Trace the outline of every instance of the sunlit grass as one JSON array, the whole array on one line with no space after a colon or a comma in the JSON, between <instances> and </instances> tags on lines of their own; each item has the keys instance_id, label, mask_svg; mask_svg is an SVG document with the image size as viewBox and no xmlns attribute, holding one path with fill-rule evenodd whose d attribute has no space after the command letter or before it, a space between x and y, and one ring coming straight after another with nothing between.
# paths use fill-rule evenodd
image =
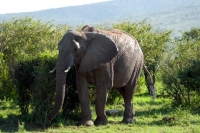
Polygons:
<instances>
[{"instance_id":1,"label":"sunlit grass","mask_svg":"<svg viewBox=\"0 0 200 133\"><path fill-rule=\"evenodd\" d=\"M26 122L23 126L19 112L19 108L15 104L13 101L1 101L0 104L0 131L7 132L17 131L36 132L69 132L78 133L82 132L87 133L100 133L121 132L130 133L134 132L147 133L177 133L188 132L199 133L200 129L200 117L199 112L193 112L189 109L184 109L181 107L174 107L169 103L171 103L169 99L158 98L153 102L151 97L146 94L138 94L134 97L133 104L135 109L136 117L136 122L132 124L122 124L121 121L123 117L123 113L124 107L122 101L118 101L115 105L107 105L106 110L114 109L120 111L116 114L112 115L108 115L109 124L105 126L93 126L89 127L81 126L77 127L75 123L70 123L70 121L65 121L61 120L57 125L53 125L47 128L38 127L33 124ZM91 108L92 111L93 121L96 117L95 111L93 105Z\"/></svg>"}]
</instances>

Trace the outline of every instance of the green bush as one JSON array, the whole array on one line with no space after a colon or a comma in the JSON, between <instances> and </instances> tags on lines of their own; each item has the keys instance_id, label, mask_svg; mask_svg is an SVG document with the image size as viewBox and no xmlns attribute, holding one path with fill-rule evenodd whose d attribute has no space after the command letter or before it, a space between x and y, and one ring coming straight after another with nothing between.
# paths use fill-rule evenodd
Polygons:
<instances>
[{"instance_id":1,"label":"green bush","mask_svg":"<svg viewBox=\"0 0 200 133\"><path fill-rule=\"evenodd\" d=\"M41 54L38 58L19 62L14 68L14 75L15 83L17 87L18 97L19 95L18 101L19 107L20 105L20 110L22 114L27 114L27 117L30 112L32 116L31 120L35 122L37 124L45 126L47 123L47 116L50 112L54 104L55 94L55 87L56 89L55 82L55 73L50 75L49 71L54 67L56 60L55 56L49 56L49 54ZM77 119L74 114L79 110L79 104L78 95L76 90L75 77L75 70L73 67L69 72L67 76L66 85L67 85L66 90L66 94L65 101L64 101L62 114L64 119L75 118Z\"/></svg>"},{"instance_id":2,"label":"green bush","mask_svg":"<svg viewBox=\"0 0 200 133\"><path fill-rule=\"evenodd\" d=\"M0 96L0 100L11 98L15 99L16 97L16 88L12 81L12 78L8 70L8 67L5 62L4 58L4 54L0 52L0 93L1 91Z\"/></svg>"},{"instance_id":3,"label":"green bush","mask_svg":"<svg viewBox=\"0 0 200 133\"><path fill-rule=\"evenodd\" d=\"M50 52L54 54L57 53L57 44L60 40L65 32L71 27L67 25L56 25L51 22L43 22L39 20L34 20L33 18L29 17L25 17L23 18L13 19L9 21L4 21L0 23L0 45L1 61L0 63L3 63L3 67L0 71L4 73L1 74L0 86L1 85L0 91L2 96L0 98L4 97L14 99L16 95L15 88L15 86L13 86L13 82L11 76L13 72L12 68L13 68L14 65L23 60L30 60L36 56L42 53L46 52Z\"/></svg>"},{"instance_id":4,"label":"green bush","mask_svg":"<svg viewBox=\"0 0 200 133\"><path fill-rule=\"evenodd\" d=\"M198 106L200 102L199 94L200 88L200 56L199 52L200 42L199 36L200 38L200 29L194 28L190 30L182 33L182 36L179 38L175 38L175 46L173 46L166 57L165 61L166 65L164 66L162 70L163 74L162 78L165 85L165 87L164 91L166 91L167 95L172 98L174 103L177 104L192 105Z\"/></svg>"},{"instance_id":5,"label":"green bush","mask_svg":"<svg viewBox=\"0 0 200 133\"><path fill-rule=\"evenodd\" d=\"M65 32L71 27L67 25L56 25L51 22L44 22L28 17L24 17L26 18L14 19L0 23L0 99L6 98L10 98L14 99L18 96L18 103L22 114L26 114L29 119L41 125L46 125L46 117L54 104L55 90L55 74L49 74L49 71L54 67L57 53L58 53L57 44L60 40ZM137 23L125 20L120 23L114 23L112 27L123 30L134 36L138 41L144 53L145 63L153 78L155 83L156 79L160 80L164 85L163 93L167 94L177 104L185 104L199 103L199 95L200 91L199 86L199 66L200 54L199 50L200 46L200 29L196 28L193 28L189 31L183 32L181 38L175 38L175 40L172 44L170 38L172 31L162 31L159 29L154 29L152 25L147 23L144 21ZM73 119L77 119L77 113L79 110L79 104L75 80L75 70L73 67L68 74L66 84L67 84L66 95L63 108L58 118ZM117 91L112 89L109 94L107 102L109 104L115 103L121 96ZM91 85L89 87L91 103L95 103L95 98L96 94L95 86ZM144 86L145 80L146 80L143 74L139 81L138 87ZM107 29L107 27L99 26L101 28ZM55 121L59 121L56 118Z\"/></svg>"},{"instance_id":6,"label":"green bush","mask_svg":"<svg viewBox=\"0 0 200 133\"><path fill-rule=\"evenodd\" d=\"M180 82L183 86L183 88L186 88L186 93L187 91L186 95L183 95L184 99L185 100L187 104L193 104L192 102L198 103L199 101L200 103L200 97L199 99L200 93L200 60L196 61L192 61L190 65L190 66L187 67L182 70L179 70L178 75L179 80L180 78Z\"/></svg>"},{"instance_id":7,"label":"green bush","mask_svg":"<svg viewBox=\"0 0 200 133\"><path fill-rule=\"evenodd\" d=\"M199 89L200 91L200 69L199 64L195 63L190 67L188 67L182 70L172 68L165 70L165 75L163 75L163 81L165 85L165 86L164 90L171 99L173 99L173 103L180 105L199 105L200 100L199 95L200 97Z\"/></svg>"},{"instance_id":8,"label":"green bush","mask_svg":"<svg viewBox=\"0 0 200 133\"><path fill-rule=\"evenodd\" d=\"M192 61L191 66L187 67L182 71L178 72L180 73L178 74L181 80L181 83L190 90L193 91L194 91L200 95L200 60L196 61Z\"/></svg>"},{"instance_id":9,"label":"green bush","mask_svg":"<svg viewBox=\"0 0 200 133\"><path fill-rule=\"evenodd\" d=\"M29 105L31 101L32 91L32 87L34 82L35 74L34 67L35 69L36 65L37 67L39 62L34 60L30 60L26 61L22 61L18 63L18 64L14 66L14 74L13 76L14 82L17 88L18 98L18 103L20 107L20 110L22 114L27 114L29 111Z\"/></svg>"},{"instance_id":10,"label":"green bush","mask_svg":"<svg viewBox=\"0 0 200 133\"><path fill-rule=\"evenodd\" d=\"M122 97L120 93L115 89L111 88L111 89L108 94L107 101L107 103L105 104L109 105L118 104L118 103ZM96 86L94 85L89 85L89 91L90 103L94 105L95 104L96 94Z\"/></svg>"}]
</instances>

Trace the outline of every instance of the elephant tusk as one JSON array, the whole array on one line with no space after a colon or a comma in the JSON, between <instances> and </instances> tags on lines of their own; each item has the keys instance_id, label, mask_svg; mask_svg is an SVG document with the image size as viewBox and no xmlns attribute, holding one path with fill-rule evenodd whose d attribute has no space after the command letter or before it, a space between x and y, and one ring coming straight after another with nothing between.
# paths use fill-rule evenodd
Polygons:
<instances>
[{"instance_id":1,"label":"elephant tusk","mask_svg":"<svg viewBox=\"0 0 200 133\"><path fill-rule=\"evenodd\" d=\"M54 73L56 70L55 66L50 72L50 73Z\"/></svg>"},{"instance_id":2,"label":"elephant tusk","mask_svg":"<svg viewBox=\"0 0 200 133\"><path fill-rule=\"evenodd\" d=\"M64 71L65 73L69 72L69 71L71 67L69 67Z\"/></svg>"}]
</instances>

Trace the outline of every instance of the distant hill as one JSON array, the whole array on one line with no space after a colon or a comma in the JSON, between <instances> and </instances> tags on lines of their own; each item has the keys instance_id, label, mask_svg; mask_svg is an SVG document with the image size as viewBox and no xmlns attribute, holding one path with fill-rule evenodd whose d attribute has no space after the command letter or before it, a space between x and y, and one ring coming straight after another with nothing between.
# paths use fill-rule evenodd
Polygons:
<instances>
[{"instance_id":1,"label":"distant hill","mask_svg":"<svg viewBox=\"0 0 200 133\"><path fill-rule=\"evenodd\" d=\"M81 24L97 24L106 22L107 23L117 22L124 19L130 19L134 21L140 21L145 19L156 27L160 27L162 29L167 30L173 29L177 31L180 30L184 31L189 29L192 27L200 27L200 0L113 0L111 1L103 2L99 3L76 6L65 7L61 8L44 10L40 11L32 12L21 13L7 14L0 14L0 23L4 20L9 20L14 17L17 18L17 17L30 16L36 19L40 19L45 21L54 20L55 23L61 23L59 24L67 23L70 25L75 26Z\"/></svg>"}]
</instances>

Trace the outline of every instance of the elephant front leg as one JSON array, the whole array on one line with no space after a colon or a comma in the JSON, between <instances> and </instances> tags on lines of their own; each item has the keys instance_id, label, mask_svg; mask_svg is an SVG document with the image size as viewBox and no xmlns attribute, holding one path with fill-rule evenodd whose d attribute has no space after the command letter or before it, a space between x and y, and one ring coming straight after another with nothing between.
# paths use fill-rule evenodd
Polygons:
<instances>
[{"instance_id":1,"label":"elephant front leg","mask_svg":"<svg viewBox=\"0 0 200 133\"><path fill-rule=\"evenodd\" d=\"M97 116L97 117L94 122L95 125L104 125L108 124L108 121L106 116L106 112L105 108L107 99L108 91L108 89L105 89L105 85L104 87L97 86L97 94L95 104L95 108Z\"/></svg>"},{"instance_id":2,"label":"elephant front leg","mask_svg":"<svg viewBox=\"0 0 200 133\"><path fill-rule=\"evenodd\" d=\"M78 125L82 125L89 126L93 125L93 123L91 113L89 99L89 94L88 89L83 89L83 87L79 88L81 89L78 89L78 93L80 102L81 110L81 119L78 123ZM78 88L80 87L76 87Z\"/></svg>"},{"instance_id":3,"label":"elephant front leg","mask_svg":"<svg viewBox=\"0 0 200 133\"><path fill-rule=\"evenodd\" d=\"M80 102L81 110L81 119L78 123L78 125L82 125L89 126L94 125L92 119L90 107L89 98L88 85L87 80L83 77L77 74L76 80L78 93L79 98Z\"/></svg>"}]
</instances>

